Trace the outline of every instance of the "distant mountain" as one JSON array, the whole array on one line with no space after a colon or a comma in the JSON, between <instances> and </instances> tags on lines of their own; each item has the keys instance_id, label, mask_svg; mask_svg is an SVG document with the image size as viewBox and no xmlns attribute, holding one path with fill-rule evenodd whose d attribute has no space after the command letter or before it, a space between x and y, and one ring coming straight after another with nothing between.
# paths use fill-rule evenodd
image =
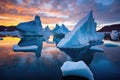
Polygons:
<instances>
[{"instance_id":1,"label":"distant mountain","mask_svg":"<svg viewBox=\"0 0 120 80\"><path fill-rule=\"evenodd\" d=\"M120 31L120 24L115 24L113 25L108 25L103 27L102 29L98 30L98 32L111 32L112 30L116 30Z\"/></svg>"},{"instance_id":2,"label":"distant mountain","mask_svg":"<svg viewBox=\"0 0 120 80\"><path fill-rule=\"evenodd\" d=\"M0 29L0 31L13 31L17 30L16 26L2 26L1 24Z\"/></svg>"}]
</instances>

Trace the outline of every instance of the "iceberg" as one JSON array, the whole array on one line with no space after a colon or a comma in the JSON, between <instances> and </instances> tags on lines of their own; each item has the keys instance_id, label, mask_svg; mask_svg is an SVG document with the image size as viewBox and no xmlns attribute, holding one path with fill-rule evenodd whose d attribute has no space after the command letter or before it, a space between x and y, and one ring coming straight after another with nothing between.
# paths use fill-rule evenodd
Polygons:
<instances>
[{"instance_id":1,"label":"iceberg","mask_svg":"<svg viewBox=\"0 0 120 80\"><path fill-rule=\"evenodd\" d=\"M53 33L56 34L65 34L69 32L69 31L65 25L63 23L62 26L59 26L57 23L54 29L53 28Z\"/></svg>"},{"instance_id":2,"label":"iceberg","mask_svg":"<svg viewBox=\"0 0 120 80\"><path fill-rule=\"evenodd\" d=\"M24 36L34 35L35 36L41 36L43 34L41 20L40 22L40 18L37 14L35 17L35 20L27 22L25 22L18 24L16 28L19 30L21 35Z\"/></svg>"},{"instance_id":3,"label":"iceberg","mask_svg":"<svg viewBox=\"0 0 120 80\"><path fill-rule=\"evenodd\" d=\"M53 34L52 33L48 26L47 25L43 31L44 40L47 41L48 41L49 37Z\"/></svg>"},{"instance_id":4,"label":"iceberg","mask_svg":"<svg viewBox=\"0 0 120 80\"><path fill-rule=\"evenodd\" d=\"M57 45L58 48L82 48L89 45L90 42L101 41L103 39L104 35L105 34L103 34L96 32L96 22L94 20L92 13L92 11L90 11L88 15L83 18L78 22L73 30L67 34L65 36Z\"/></svg>"},{"instance_id":5,"label":"iceberg","mask_svg":"<svg viewBox=\"0 0 120 80\"><path fill-rule=\"evenodd\" d=\"M70 32L67 27L66 27L63 23L61 27L64 34L65 34L69 32Z\"/></svg>"},{"instance_id":6,"label":"iceberg","mask_svg":"<svg viewBox=\"0 0 120 80\"><path fill-rule=\"evenodd\" d=\"M39 57L41 56L42 45L43 39L43 34L41 21L39 16L36 15L35 18L35 20L29 22L25 22L21 23L16 26L18 30L20 33L21 39L18 44L19 45L13 46L13 50L16 51L17 51L21 52L19 51L24 52L34 52L38 58Z\"/></svg>"},{"instance_id":7,"label":"iceberg","mask_svg":"<svg viewBox=\"0 0 120 80\"><path fill-rule=\"evenodd\" d=\"M114 40L118 40L119 32L116 30L112 30L111 34L110 35L111 39Z\"/></svg>"},{"instance_id":8,"label":"iceberg","mask_svg":"<svg viewBox=\"0 0 120 80\"><path fill-rule=\"evenodd\" d=\"M62 31L59 25L57 23L55 27L52 31L54 34L58 34L62 32Z\"/></svg>"},{"instance_id":9,"label":"iceberg","mask_svg":"<svg viewBox=\"0 0 120 80\"><path fill-rule=\"evenodd\" d=\"M90 80L94 80L93 74L87 65L82 61L74 62L67 61L65 62L64 63L61 68L61 69L63 76L68 76L72 75L84 77L89 79Z\"/></svg>"},{"instance_id":10,"label":"iceberg","mask_svg":"<svg viewBox=\"0 0 120 80\"><path fill-rule=\"evenodd\" d=\"M64 38L65 34L67 34L69 31L65 26L63 23L62 26L59 26L57 23L56 26L53 30L54 31L52 31L54 36L53 41L57 42L55 43L58 44L61 39Z\"/></svg>"}]
</instances>

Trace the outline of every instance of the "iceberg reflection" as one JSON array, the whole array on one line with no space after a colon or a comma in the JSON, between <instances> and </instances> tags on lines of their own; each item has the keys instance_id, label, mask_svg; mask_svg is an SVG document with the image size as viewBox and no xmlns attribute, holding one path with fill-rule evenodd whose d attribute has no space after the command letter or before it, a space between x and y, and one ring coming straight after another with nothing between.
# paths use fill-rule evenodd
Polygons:
<instances>
[{"instance_id":1,"label":"iceberg reflection","mask_svg":"<svg viewBox=\"0 0 120 80\"><path fill-rule=\"evenodd\" d=\"M29 37L25 37L23 38L22 38L18 44L18 47L16 46L13 47L13 50L18 52L22 51L20 52L34 52L38 58L39 57L41 56L42 45L43 39L42 37L31 37L27 38Z\"/></svg>"}]
</instances>

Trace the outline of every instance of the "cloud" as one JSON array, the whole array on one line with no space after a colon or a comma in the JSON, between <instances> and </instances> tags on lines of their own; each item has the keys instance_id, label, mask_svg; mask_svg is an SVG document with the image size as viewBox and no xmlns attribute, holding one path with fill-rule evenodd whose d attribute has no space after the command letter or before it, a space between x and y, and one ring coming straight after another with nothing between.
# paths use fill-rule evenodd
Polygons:
<instances>
[{"instance_id":1,"label":"cloud","mask_svg":"<svg viewBox=\"0 0 120 80\"><path fill-rule=\"evenodd\" d=\"M6 20L1 19L0 17L0 25L1 23L2 25L5 20L10 22L12 26L12 22L16 22L15 26L16 25L20 22L27 21L34 19L34 16L37 15L41 16L41 21L42 19L43 24L54 24L55 26L55 23L65 23L65 25L70 26L74 26L80 19L86 15L91 10L93 10L94 16L98 24L109 23L116 22L120 22L120 1L118 0L84 0L0 0L0 16L5 17L10 17L9 20L5 19ZM73 23L74 25L71 24L67 24L69 23ZM16 18L17 20L13 19ZM10 20L11 17L11 21ZM5 24L6 22L4 23Z\"/></svg>"}]
</instances>

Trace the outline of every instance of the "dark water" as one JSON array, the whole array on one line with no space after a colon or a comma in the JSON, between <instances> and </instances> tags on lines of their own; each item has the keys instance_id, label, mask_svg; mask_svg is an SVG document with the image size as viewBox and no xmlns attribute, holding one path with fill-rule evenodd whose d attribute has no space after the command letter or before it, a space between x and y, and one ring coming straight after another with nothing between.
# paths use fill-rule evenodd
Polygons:
<instances>
[{"instance_id":1,"label":"dark water","mask_svg":"<svg viewBox=\"0 0 120 80\"><path fill-rule=\"evenodd\" d=\"M34 53L30 52L13 52L12 49L12 45L0 45L0 80L62 80L62 74L60 68L65 61L70 60L76 61L83 60L90 68L93 73L95 80L120 80L120 46L112 46L110 47L102 45L99 47L101 47L105 50L104 53L96 52L91 52L88 47L85 48L77 51L75 52L74 50L70 51L69 49L67 52L67 50L63 52L63 50L60 51L59 49L54 46L44 46L42 49L41 57L39 59ZM72 54L77 54L77 57L76 55L72 56ZM71 56L71 60L70 58ZM72 53L73 52L75 53Z\"/></svg>"}]
</instances>

